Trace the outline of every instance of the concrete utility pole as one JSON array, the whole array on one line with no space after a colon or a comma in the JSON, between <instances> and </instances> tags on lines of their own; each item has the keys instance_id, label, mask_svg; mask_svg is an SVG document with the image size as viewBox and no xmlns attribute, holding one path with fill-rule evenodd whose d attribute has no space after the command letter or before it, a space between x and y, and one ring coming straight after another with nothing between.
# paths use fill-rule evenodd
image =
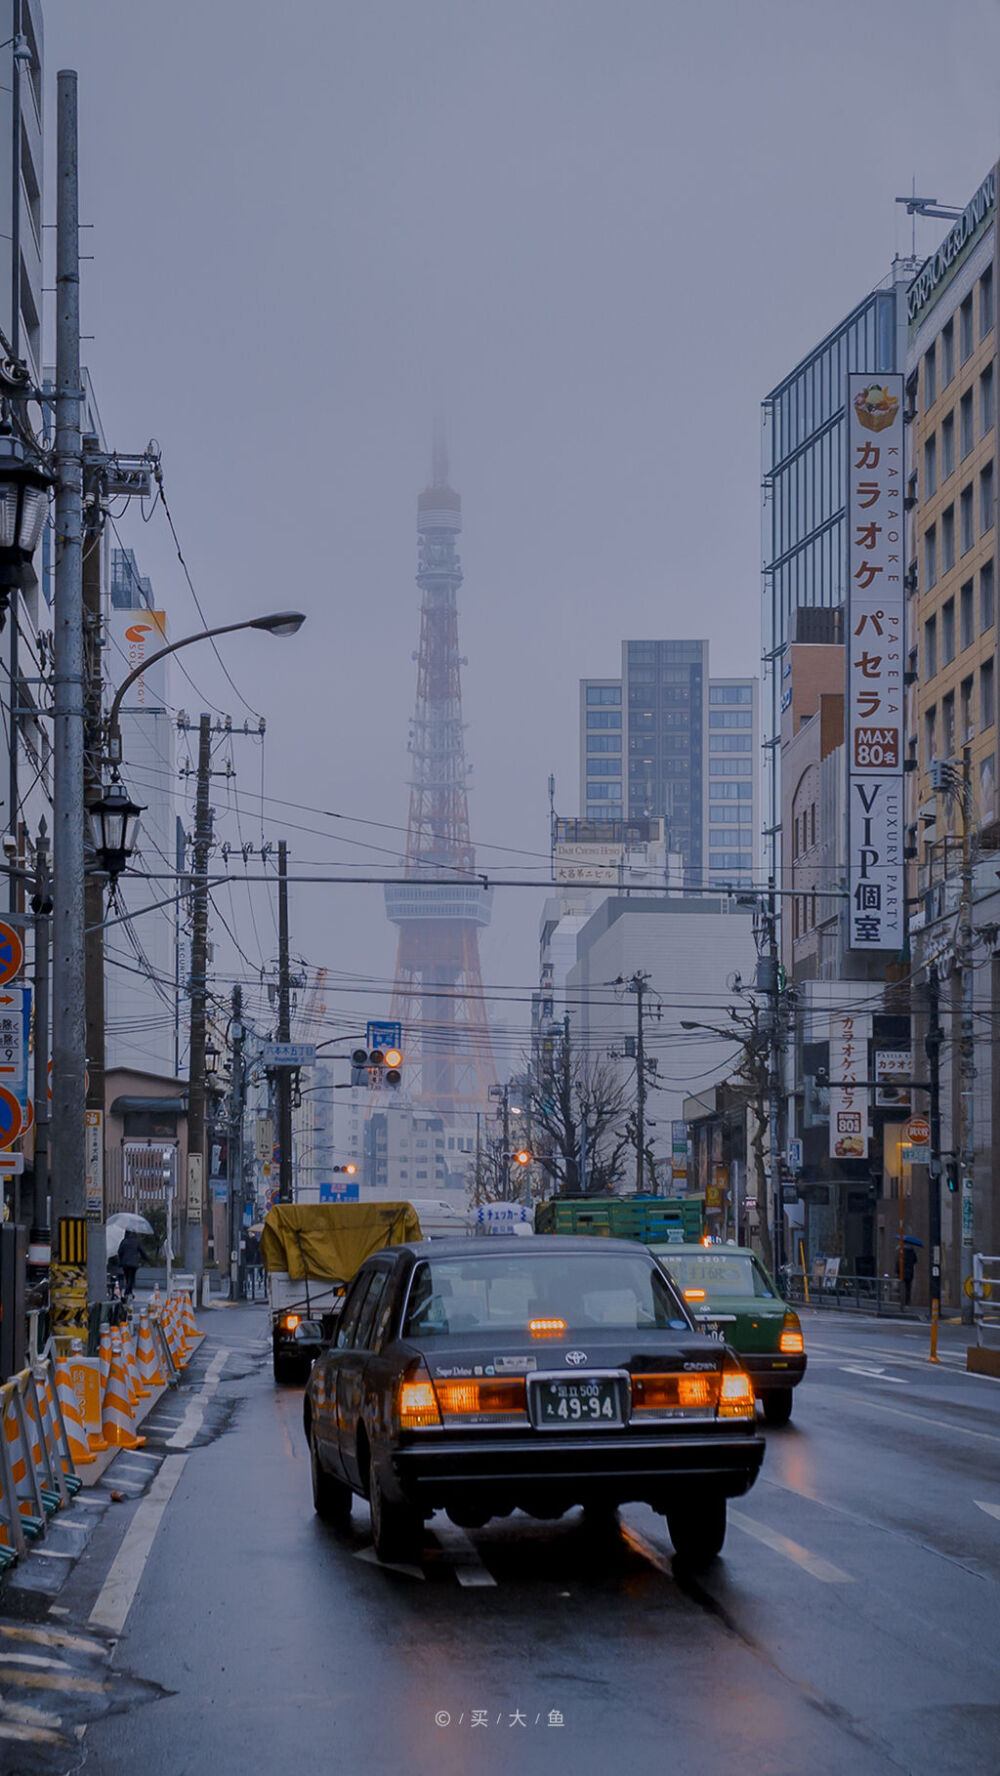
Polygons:
<instances>
[{"instance_id":1,"label":"concrete utility pole","mask_svg":"<svg viewBox=\"0 0 1000 1776\"><path fill-rule=\"evenodd\" d=\"M105 1032L104 877L93 867L84 878L85 952L85 1012L87 1072L86 1107L88 1122L98 1115L99 1178L95 1180L94 1202L86 1202L87 1232L88 1300L102 1300L106 1290L105 1179L105 1086L106 1040ZM92 464L87 472L87 458L97 452L99 439L91 435L83 439L85 510L82 587L84 622L84 796L87 809L103 794L102 776L101 537L100 485ZM100 1184L100 1201L95 1187Z\"/></svg>"},{"instance_id":2,"label":"concrete utility pole","mask_svg":"<svg viewBox=\"0 0 1000 1776\"><path fill-rule=\"evenodd\" d=\"M940 1097L940 1054L943 1037L939 1013L939 983L936 971L931 969L926 988L929 1008L928 1025L924 1046L929 1068L929 1111L930 1141L928 1183L928 1208L929 1282L931 1325L930 1360L937 1362L937 1342L941 1295L941 1120ZM902 1236L900 1240L900 1267L902 1276ZM902 1216L899 1230L902 1235Z\"/></svg>"},{"instance_id":3,"label":"concrete utility pole","mask_svg":"<svg viewBox=\"0 0 1000 1776\"><path fill-rule=\"evenodd\" d=\"M627 983L627 991L635 995L637 1016L636 1055L637 1098L636 1105L636 1194L642 1193L644 1188L644 1172L645 1112L647 1087L644 1048L644 995L650 979L650 975L637 970Z\"/></svg>"},{"instance_id":4,"label":"concrete utility pole","mask_svg":"<svg viewBox=\"0 0 1000 1776\"><path fill-rule=\"evenodd\" d=\"M243 1265L240 1256L240 1237L243 1213L243 1129L245 1089L244 1056L245 1031L242 1019L242 986L238 983L232 988L230 1035L232 1051L232 1069L230 1135L228 1146L229 1199L228 1204L228 1237L230 1281L230 1294L240 1298L242 1293Z\"/></svg>"},{"instance_id":5,"label":"concrete utility pole","mask_svg":"<svg viewBox=\"0 0 1000 1776\"><path fill-rule=\"evenodd\" d=\"M30 1247L46 1247L45 1261L48 1261L49 1232L48 1221L50 1107L48 1093L50 962L50 928L52 904L48 862L47 833L42 819L35 848L35 880L31 904L34 917L35 955L33 1021L33 1038L35 1128L32 1212Z\"/></svg>"},{"instance_id":6,"label":"concrete utility pole","mask_svg":"<svg viewBox=\"0 0 1000 1776\"><path fill-rule=\"evenodd\" d=\"M775 886L773 876L770 880L764 922L766 953L758 962L758 983L762 985L769 1002L768 1034L769 1038L768 1082L769 1094L769 1139L772 1246L773 1263L776 1274L784 1261L783 1218L781 1192L783 1034L781 1012L781 993Z\"/></svg>"},{"instance_id":7,"label":"concrete utility pole","mask_svg":"<svg viewBox=\"0 0 1000 1776\"><path fill-rule=\"evenodd\" d=\"M961 1274L961 1317L964 1324L973 1324L974 1316L971 1282L973 1270L975 1132L974 1114L975 1066L973 931L971 749L967 746L963 749L961 779L962 834L962 860L959 929L959 962L961 978L960 1099Z\"/></svg>"},{"instance_id":8,"label":"concrete utility pole","mask_svg":"<svg viewBox=\"0 0 1000 1776\"><path fill-rule=\"evenodd\" d=\"M208 872L212 832L212 812L209 801L211 766L211 717L205 713L200 716L194 841L192 864L192 915L188 1113L188 1154L187 1227L185 1260L190 1268L200 1273L205 1263L205 1235L192 1230L211 1226L204 1209L206 1091L205 1068L207 993Z\"/></svg>"},{"instance_id":9,"label":"concrete utility pole","mask_svg":"<svg viewBox=\"0 0 1000 1776\"><path fill-rule=\"evenodd\" d=\"M85 1176L84 843L84 665L82 583L82 476L78 218L77 75L64 69L58 73L56 275L56 461L58 478L55 505L53 834L52 1204L57 1236L51 1278L52 1329L61 1340L87 1334Z\"/></svg>"},{"instance_id":10,"label":"concrete utility pole","mask_svg":"<svg viewBox=\"0 0 1000 1776\"><path fill-rule=\"evenodd\" d=\"M290 978L287 879L287 842L278 841L279 958L278 1042L290 1042ZM279 1200L286 1203L293 1201L292 1178L292 1068L282 1067L277 1070L279 1168Z\"/></svg>"}]
</instances>

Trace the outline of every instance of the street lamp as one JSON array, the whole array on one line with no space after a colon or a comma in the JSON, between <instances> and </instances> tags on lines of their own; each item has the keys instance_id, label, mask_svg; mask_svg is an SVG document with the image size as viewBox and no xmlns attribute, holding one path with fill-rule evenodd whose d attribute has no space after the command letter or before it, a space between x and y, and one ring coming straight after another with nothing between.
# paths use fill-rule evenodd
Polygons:
<instances>
[{"instance_id":1,"label":"street lamp","mask_svg":"<svg viewBox=\"0 0 1000 1776\"><path fill-rule=\"evenodd\" d=\"M167 645L150 655L124 679L116 692L108 717L108 758L113 766L120 765L122 756L119 717L123 698L133 683L161 659L194 643L242 630L252 629L261 630L276 636L285 637L296 633L306 619L303 612L285 611L206 629Z\"/></svg>"},{"instance_id":2,"label":"street lamp","mask_svg":"<svg viewBox=\"0 0 1000 1776\"><path fill-rule=\"evenodd\" d=\"M30 562L39 542L48 512L48 498L53 479L39 464L26 461L23 444L5 423L0 428L0 629L4 623L12 590L22 585L26 566Z\"/></svg>"},{"instance_id":3,"label":"street lamp","mask_svg":"<svg viewBox=\"0 0 1000 1776\"><path fill-rule=\"evenodd\" d=\"M94 852L100 869L108 875L113 890L135 846L137 836L138 818L145 809L132 801L124 785L116 779L87 810Z\"/></svg>"}]
</instances>

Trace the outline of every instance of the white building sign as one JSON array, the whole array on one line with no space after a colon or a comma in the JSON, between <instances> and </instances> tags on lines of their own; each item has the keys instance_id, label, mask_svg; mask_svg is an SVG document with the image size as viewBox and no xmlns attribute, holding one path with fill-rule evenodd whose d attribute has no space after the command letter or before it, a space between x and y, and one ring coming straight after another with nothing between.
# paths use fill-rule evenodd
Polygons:
<instances>
[{"instance_id":1,"label":"white building sign","mask_svg":"<svg viewBox=\"0 0 1000 1776\"><path fill-rule=\"evenodd\" d=\"M829 1151L832 1158L866 1158L868 1154L869 1128L868 1047L872 1031L871 1013L848 1011L831 1013L829 1024L829 1078L830 1082Z\"/></svg>"},{"instance_id":2,"label":"white building sign","mask_svg":"<svg viewBox=\"0 0 1000 1776\"><path fill-rule=\"evenodd\" d=\"M876 380L857 374L848 376L848 591L847 722L850 927L849 948L860 950L897 950L903 945L904 878L903 851L904 495L903 376L883 375Z\"/></svg>"}]
</instances>

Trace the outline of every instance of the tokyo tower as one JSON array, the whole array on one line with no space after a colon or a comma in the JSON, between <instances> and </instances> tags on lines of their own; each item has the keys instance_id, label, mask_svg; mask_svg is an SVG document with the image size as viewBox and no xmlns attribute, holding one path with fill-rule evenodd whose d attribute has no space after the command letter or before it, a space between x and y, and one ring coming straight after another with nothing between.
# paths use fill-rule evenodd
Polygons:
<instances>
[{"instance_id":1,"label":"tokyo tower","mask_svg":"<svg viewBox=\"0 0 1000 1776\"><path fill-rule=\"evenodd\" d=\"M477 933L490 922L493 892L475 879L475 856L470 834L462 715L457 596L463 577L456 545L461 528L461 497L450 487L443 427L435 425L431 485L418 496L418 586L422 595L416 702L409 747L412 770L404 880L385 887L386 916L400 929L392 1013L403 1025L406 1060L420 1069L412 1099L448 1118L460 1112L485 1108L496 1076L482 987ZM456 882L436 886L425 878L457 877Z\"/></svg>"}]
</instances>

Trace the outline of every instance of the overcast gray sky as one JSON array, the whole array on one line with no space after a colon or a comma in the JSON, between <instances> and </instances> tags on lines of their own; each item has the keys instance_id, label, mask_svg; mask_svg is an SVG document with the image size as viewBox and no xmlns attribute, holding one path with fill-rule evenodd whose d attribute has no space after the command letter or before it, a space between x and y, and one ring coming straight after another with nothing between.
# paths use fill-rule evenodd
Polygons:
<instances>
[{"instance_id":1,"label":"overcast gray sky","mask_svg":"<svg viewBox=\"0 0 1000 1776\"><path fill-rule=\"evenodd\" d=\"M212 621L297 603L310 617L296 641L237 637L225 655L243 695L266 714L269 794L405 826L406 735L416 682L415 497L427 478L433 407L447 413L454 481L464 502L462 625L473 825L484 867L509 860L487 843L547 850L546 775L555 771L559 809L577 813L577 678L616 669L621 636L708 635L716 673L756 671L759 657L759 399L910 247L910 224L893 198L911 189L964 205L999 151L1000 18L995 0L719 0L698 6L651 0L309 0L285 10L259 0L45 0L50 178L58 66L79 69L84 246L83 328L109 441L126 450L157 436L182 545ZM395 951L378 889L294 893L294 948L334 970L385 977ZM529 985L535 976L538 896L501 893L483 948L485 980ZM124 525L177 635L199 624L162 523ZM299 858L385 862L383 855L278 826L269 804L269 830ZM238 720L245 714L204 648L189 663L197 683ZM944 225L921 221L917 251L935 247ZM257 754L248 750L242 793L259 789ZM197 715L196 693L175 678L176 700ZM371 830L372 842L394 846L403 836Z\"/></svg>"}]
</instances>

